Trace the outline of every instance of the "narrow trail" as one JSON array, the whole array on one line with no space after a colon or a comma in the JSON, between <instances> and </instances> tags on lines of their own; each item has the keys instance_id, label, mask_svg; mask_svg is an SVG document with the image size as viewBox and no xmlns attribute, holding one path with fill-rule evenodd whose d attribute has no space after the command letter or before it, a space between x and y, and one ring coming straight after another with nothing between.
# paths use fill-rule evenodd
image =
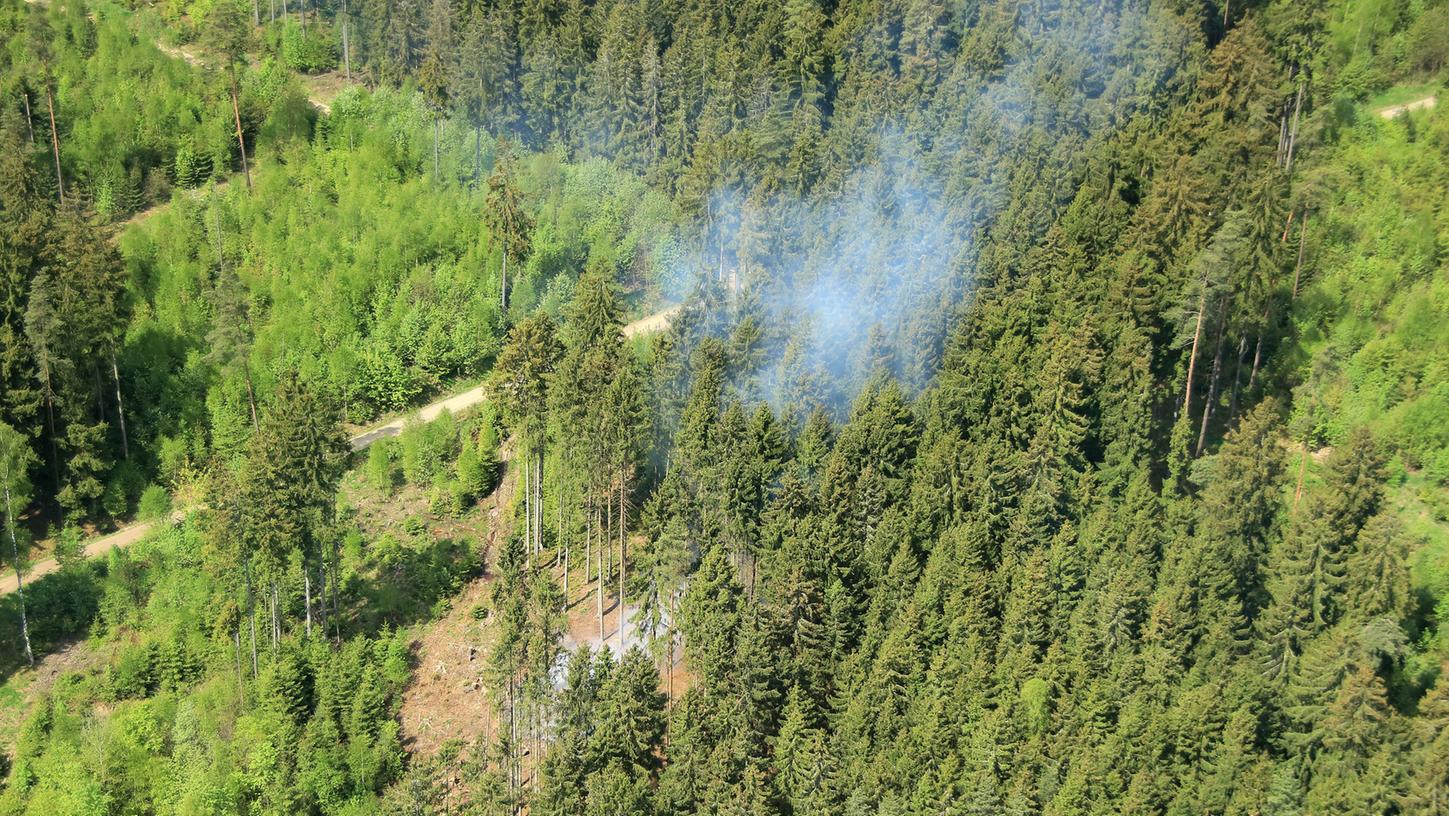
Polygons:
<instances>
[{"instance_id":1,"label":"narrow trail","mask_svg":"<svg viewBox=\"0 0 1449 816\"><path fill-rule=\"evenodd\" d=\"M155 203L144 209L134 213L126 220L114 225L114 237L118 238L130 226L143 223L158 214L164 211L172 205L174 198ZM188 196L193 200L198 200L210 192L220 192L226 190L239 174L233 174L214 183L192 188L183 188L179 191ZM256 172L262 162L253 160L251 164L252 171Z\"/></svg>"},{"instance_id":2,"label":"narrow trail","mask_svg":"<svg viewBox=\"0 0 1449 816\"><path fill-rule=\"evenodd\" d=\"M158 41L154 43L155 47L163 53L174 58L180 59L195 67L204 67L203 62L199 55L191 51L181 47L174 47Z\"/></svg>"},{"instance_id":3,"label":"narrow trail","mask_svg":"<svg viewBox=\"0 0 1449 816\"><path fill-rule=\"evenodd\" d=\"M626 339L641 335L647 335L657 333L666 329L683 307L679 305L674 305L666 308L628 324L623 329L623 334Z\"/></svg>"},{"instance_id":4,"label":"narrow trail","mask_svg":"<svg viewBox=\"0 0 1449 816\"><path fill-rule=\"evenodd\" d=\"M95 557L115 548L125 548L139 541L158 524L167 521L177 523L185 517L185 511L176 510L166 519L135 523L89 541L83 551L85 558ZM424 422L429 422L441 415L444 410L455 413L480 404L484 399L483 386L477 386L456 394L439 399L419 409L415 415ZM350 441L353 451L363 450L380 439L400 434L411 414L372 427L353 436ZM647 316L625 326L623 332L626 338L654 333L666 329L680 306L673 306ZM59 569L59 563L53 557L34 562L26 572L25 581L30 582ZM0 578L0 596L15 591L16 578L11 565Z\"/></svg>"},{"instance_id":5,"label":"narrow trail","mask_svg":"<svg viewBox=\"0 0 1449 816\"><path fill-rule=\"evenodd\" d=\"M330 102L346 85L340 72L336 70L317 75L296 74L297 80L306 92L309 103L323 113L330 113ZM207 69L206 62L202 54L184 46L172 46L156 40L153 45L163 53L173 58L181 60L194 67ZM252 68L257 66L261 63L254 55L247 59Z\"/></svg>"},{"instance_id":6,"label":"narrow trail","mask_svg":"<svg viewBox=\"0 0 1449 816\"><path fill-rule=\"evenodd\" d=\"M1431 95L1415 100L1400 104L1388 106L1377 111L1378 115L1384 119L1392 119L1405 113L1423 109L1430 109L1436 106L1438 96L1431 94Z\"/></svg>"}]
</instances>

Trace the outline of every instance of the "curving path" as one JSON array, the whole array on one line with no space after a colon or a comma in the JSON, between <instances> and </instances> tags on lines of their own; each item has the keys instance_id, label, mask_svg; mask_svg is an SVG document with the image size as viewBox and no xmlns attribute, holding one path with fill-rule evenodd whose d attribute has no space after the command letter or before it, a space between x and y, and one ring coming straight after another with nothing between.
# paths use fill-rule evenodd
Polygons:
<instances>
[{"instance_id":1,"label":"curving path","mask_svg":"<svg viewBox=\"0 0 1449 816\"><path fill-rule=\"evenodd\" d=\"M103 554L113 548L123 548L138 542L163 519L131 524L109 534L95 538L86 544L83 551L84 557L88 558ZM478 404L484 400L484 386L477 386L426 405L416 412L416 416L424 422L433 421L445 411L455 413ZM672 306L628 324L622 330L626 338L655 333L666 328L681 306ZM353 451L363 450L378 440L399 434L410 417L400 417L370 428L352 437L350 441ZM53 558L46 558L31 565L25 576L27 582L33 581L58 569L59 563ZM0 576L0 596L15 591L16 581L13 566L7 565L4 574ZM185 511L175 510L166 521L177 523L185 517Z\"/></svg>"}]
</instances>

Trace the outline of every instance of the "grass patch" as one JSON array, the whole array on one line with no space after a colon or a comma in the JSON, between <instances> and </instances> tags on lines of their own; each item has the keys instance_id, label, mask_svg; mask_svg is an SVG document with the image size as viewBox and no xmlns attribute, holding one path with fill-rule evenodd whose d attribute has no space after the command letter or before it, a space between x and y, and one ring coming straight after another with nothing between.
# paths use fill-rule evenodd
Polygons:
<instances>
[{"instance_id":1,"label":"grass patch","mask_svg":"<svg viewBox=\"0 0 1449 816\"><path fill-rule=\"evenodd\" d=\"M0 688L0 711L7 711L20 707L24 701L24 696L20 690L15 687L17 682L16 677L12 675Z\"/></svg>"}]
</instances>

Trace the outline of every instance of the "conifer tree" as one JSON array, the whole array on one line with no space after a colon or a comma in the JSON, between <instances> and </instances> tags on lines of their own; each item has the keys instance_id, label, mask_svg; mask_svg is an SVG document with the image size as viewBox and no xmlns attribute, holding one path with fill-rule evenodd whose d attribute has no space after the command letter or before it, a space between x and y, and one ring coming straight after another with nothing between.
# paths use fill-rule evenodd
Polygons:
<instances>
[{"instance_id":1,"label":"conifer tree","mask_svg":"<svg viewBox=\"0 0 1449 816\"><path fill-rule=\"evenodd\" d=\"M519 434L524 457L526 478L524 488L526 516L525 548L530 556L542 547L545 443L550 380L563 352L552 319L543 314L527 319L514 327L495 365L489 388L498 400L506 418Z\"/></svg>"},{"instance_id":2,"label":"conifer tree","mask_svg":"<svg viewBox=\"0 0 1449 816\"><path fill-rule=\"evenodd\" d=\"M506 316L508 310L508 266L510 259L520 261L528 250L533 221L524 209L521 193L517 187L512 168L512 157L507 143L500 140L495 155L493 172L488 181L487 207L485 211L485 224L500 248L502 257L500 279L500 312Z\"/></svg>"},{"instance_id":3,"label":"conifer tree","mask_svg":"<svg viewBox=\"0 0 1449 816\"><path fill-rule=\"evenodd\" d=\"M448 109L450 100L450 84L448 78L448 65L454 61L452 8L448 0L435 0L430 7L427 40L417 74L420 89L433 117L433 174L435 181L440 179L440 148L442 121Z\"/></svg>"},{"instance_id":4,"label":"conifer tree","mask_svg":"<svg viewBox=\"0 0 1449 816\"><path fill-rule=\"evenodd\" d=\"M230 89L236 140L247 188L251 190L252 182L240 111L237 72L237 64L245 60L248 41L248 34L244 11L238 4L229 0L222 0L209 8L203 29L204 40L208 50L220 56L224 62L230 81Z\"/></svg>"}]
</instances>

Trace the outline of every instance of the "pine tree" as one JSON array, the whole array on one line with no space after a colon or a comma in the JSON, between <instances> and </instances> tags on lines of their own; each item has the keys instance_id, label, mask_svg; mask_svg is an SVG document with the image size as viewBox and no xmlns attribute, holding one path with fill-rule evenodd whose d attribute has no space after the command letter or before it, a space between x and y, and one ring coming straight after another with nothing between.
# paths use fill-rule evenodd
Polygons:
<instances>
[{"instance_id":1,"label":"pine tree","mask_svg":"<svg viewBox=\"0 0 1449 816\"><path fill-rule=\"evenodd\" d=\"M429 13L427 40L417 72L419 87L426 103L433 116L433 174L435 182L440 179L440 147L442 122L448 110L450 99L450 84L447 73L449 65L454 62L454 54L452 8L449 0L433 0Z\"/></svg>"},{"instance_id":2,"label":"pine tree","mask_svg":"<svg viewBox=\"0 0 1449 816\"><path fill-rule=\"evenodd\" d=\"M531 555L542 547L543 525L542 501L544 493L543 470L549 399L549 383L563 352L552 320L546 315L537 315L519 323L510 333L508 342L499 356L490 380L490 391L498 401L506 419L519 433L526 470L525 496L526 520L525 546Z\"/></svg>"},{"instance_id":3,"label":"pine tree","mask_svg":"<svg viewBox=\"0 0 1449 816\"><path fill-rule=\"evenodd\" d=\"M1345 594L1342 605L1346 615L1358 621L1384 614L1398 620L1407 618L1412 608L1409 576L1404 562L1402 525L1395 517L1381 512L1367 521L1357 535L1345 562Z\"/></svg>"},{"instance_id":4,"label":"pine tree","mask_svg":"<svg viewBox=\"0 0 1449 816\"><path fill-rule=\"evenodd\" d=\"M474 156L473 185L482 183L482 133L485 129L496 136L508 133L518 126L516 113L519 101L517 40L510 15L498 8L484 10L480 8L465 17L458 38L458 59L452 78L450 97L461 107L474 131Z\"/></svg>"},{"instance_id":5,"label":"pine tree","mask_svg":"<svg viewBox=\"0 0 1449 816\"><path fill-rule=\"evenodd\" d=\"M1441 816L1449 812L1449 684L1444 683L1442 679L1428 690L1419 702L1417 719L1411 739L1412 748L1407 764L1411 771L1400 802L1407 813Z\"/></svg>"},{"instance_id":6,"label":"pine tree","mask_svg":"<svg viewBox=\"0 0 1449 816\"><path fill-rule=\"evenodd\" d=\"M835 769L826 745L826 737L814 722L805 699L798 687L792 687L787 697L778 734L774 744L774 765L778 772L774 779L781 800L789 803L792 812L798 814L813 814L829 812L830 802L829 794Z\"/></svg>"},{"instance_id":7,"label":"pine tree","mask_svg":"<svg viewBox=\"0 0 1449 816\"><path fill-rule=\"evenodd\" d=\"M56 501L72 518L96 511L110 457L105 442L110 426L100 372L111 367L121 331L129 316L125 294L125 274L118 252L75 216L66 216L57 224L55 250L59 262L47 266L32 283L25 321L27 338L36 358L36 373L42 393Z\"/></svg>"},{"instance_id":8,"label":"pine tree","mask_svg":"<svg viewBox=\"0 0 1449 816\"><path fill-rule=\"evenodd\" d=\"M592 742L589 753L598 768L617 761L636 772L651 773L659 767L659 751L664 733L664 695L658 691L659 675L649 657L637 646L623 653L600 694L599 705L594 708L591 716L596 720Z\"/></svg>"},{"instance_id":9,"label":"pine tree","mask_svg":"<svg viewBox=\"0 0 1449 816\"><path fill-rule=\"evenodd\" d=\"M8 106L0 110L0 186L7 191L0 208L0 420L18 428L27 428L38 421L44 401L35 369L36 361L25 335L25 319L32 282L46 262L49 247L51 212L38 172L31 167L15 111Z\"/></svg>"},{"instance_id":10,"label":"pine tree","mask_svg":"<svg viewBox=\"0 0 1449 816\"><path fill-rule=\"evenodd\" d=\"M313 575L318 576L317 595L325 602L329 574L335 574L338 554L325 546L333 518L333 505L348 445L341 432L334 406L294 371L284 372L271 405L249 447L247 465L242 485L245 536L258 553L259 564L270 581L272 596L272 634L274 645L282 630L275 599L280 575L292 560L293 551L299 551L305 594L306 632L313 633ZM320 607L324 628L327 608ZM337 603L335 580L332 603Z\"/></svg>"},{"instance_id":11,"label":"pine tree","mask_svg":"<svg viewBox=\"0 0 1449 816\"><path fill-rule=\"evenodd\" d=\"M686 653L692 671L697 673L707 687L722 686L730 674L733 664L742 598L742 590L734 574L734 568L724 547L716 545L708 550L690 582L680 609L680 628L685 637Z\"/></svg>"},{"instance_id":12,"label":"pine tree","mask_svg":"<svg viewBox=\"0 0 1449 816\"><path fill-rule=\"evenodd\" d=\"M240 113L237 73L237 64L245 60L249 36L244 10L238 3L226 0L210 6L203 28L203 40L208 50L220 56L224 61L229 75L231 99L237 144L245 180L249 191L252 186L248 158Z\"/></svg>"},{"instance_id":13,"label":"pine tree","mask_svg":"<svg viewBox=\"0 0 1449 816\"><path fill-rule=\"evenodd\" d=\"M507 143L500 140L496 150L493 171L488 180L487 205L485 211L485 225L500 248L502 256L500 279L500 313L508 314L508 266L510 259L520 262L528 251L533 224L523 205L522 196L513 177L511 152Z\"/></svg>"}]
</instances>

